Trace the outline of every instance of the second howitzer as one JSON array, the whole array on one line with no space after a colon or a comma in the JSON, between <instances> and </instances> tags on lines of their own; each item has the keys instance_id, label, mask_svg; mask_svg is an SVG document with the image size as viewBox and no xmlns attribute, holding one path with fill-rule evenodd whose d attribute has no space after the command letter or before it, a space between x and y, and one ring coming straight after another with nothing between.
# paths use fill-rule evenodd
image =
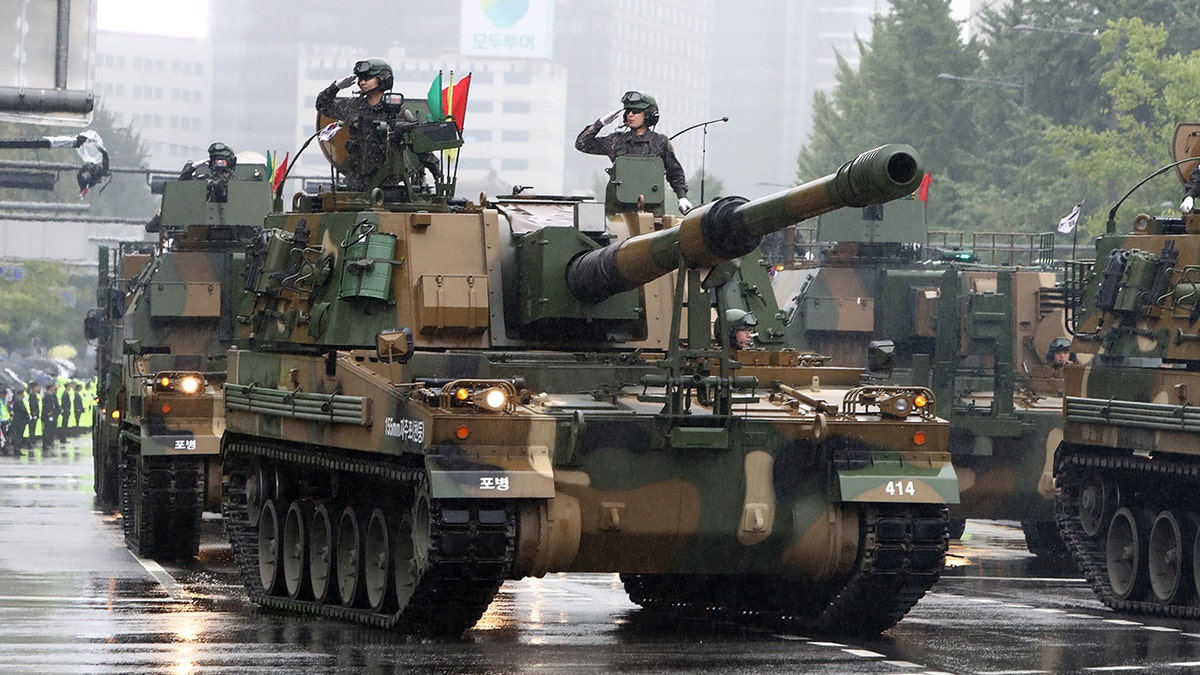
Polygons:
<instances>
[{"instance_id":1,"label":"second howitzer","mask_svg":"<svg viewBox=\"0 0 1200 675\"><path fill-rule=\"evenodd\" d=\"M228 174L187 173L187 179L164 183L161 214L146 229L159 235L156 242L125 242L116 250L100 247L98 309L89 312L84 332L96 343L98 412L92 425L97 507L103 510L121 512L126 543L136 554L150 558L188 558L198 553L202 512L220 509L220 439L224 429L224 391L226 355L234 336L238 303L251 300L241 289L245 251L271 207L265 165L244 163Z\"/></svg>"},{"instance_id":2,"label":"second howitzer","mask_svg":"<svg viewBox=\"0 0 1200 675\"><path fill-rule=\"evenodd\" d=\"M459 633L477 622L504 580L555 572L618 572L635 603L678 612L732 612L748 618L790 619L818 631L877 632L894 625L940 576L948 539L946 505L958 500L957 481L946 450L949 431L928 388L858 386L859 369L827 367L794 353L743 372L726 339L713 343L713 305L723 334L722 268L755 247L764 233L841 206L886 201L913 191L921 174L911 147L887 146L861 156L827 177L757 201L731 198L699 207L681 219L638 211L606 217L603 204L570 198L519 195L477 205L449 200L441 206L375 201L301 195L295 212L270 216L248 264L247 285L255 297L229 358L224 445L226 527L250 597L265 606L315 613L418 633Z\"/></svg>"}]
</instances>

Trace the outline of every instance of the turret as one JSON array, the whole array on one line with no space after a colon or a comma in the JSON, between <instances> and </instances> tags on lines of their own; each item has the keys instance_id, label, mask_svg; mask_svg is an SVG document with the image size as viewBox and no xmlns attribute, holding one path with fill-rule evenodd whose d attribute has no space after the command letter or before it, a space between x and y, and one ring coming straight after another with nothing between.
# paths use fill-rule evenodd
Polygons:
<instances>
[{"instance_id":1,"label":"turret","mask_svg":"<svg viewBox=\"0 0 1200 675\"><path fill-rule=\"evenodd\" d=\"M861 155L828 176L762 199L726 198L698 208L684 218L655 216L644 211L606 216L603 203L567 197L516 195L475 204L446 203L443 209L415 210L412 202L393 202L387 188L374 192L370 203L340 192L298 197L296 212L272 215L247 259L247 288L258 297L254 311L239 318L248 336L266 349L371 346L380 331L406 327L419 348L579 348L584 346L665 349L672 343L671 317L677 305L671 271L715 266L753 251L763 235L840 207L890 201L914 191L921 175L915 151L906 145L888 145Z\"/></svg>"},{"instance_id":2,"label":"turret","mask_svg":"<svg viewBox=\"0 0 1200 675\"><path fill-rule=\"evenodd\" d=\"M921 175L915 149L903 144L889 144L862 154L833 173L788 190L755 200L738 197L727 197L695 209L677 226L636 237L576 256L566 268L567 285L573 296L586 303L598 303L617 293L630 290L677 269L681 262L692 267L710 266L745 255L758 246L763 236L802 221L845 206L859 207L893 200L911 193L918 186Z\"/></svg>"}]
</instances>

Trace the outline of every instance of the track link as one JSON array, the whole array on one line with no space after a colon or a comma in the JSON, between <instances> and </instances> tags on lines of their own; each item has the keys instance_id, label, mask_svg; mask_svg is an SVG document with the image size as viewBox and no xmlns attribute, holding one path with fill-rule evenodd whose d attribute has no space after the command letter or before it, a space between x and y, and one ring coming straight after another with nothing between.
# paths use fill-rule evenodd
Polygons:
<instances>
[{"instance_id":1,"label":"track link","mask_svg":"<svg viewBox=\"0 0 1200 675\"><path fill-rule=\"evenodd\" d=\"M948 545L948 512L942 505L871 504L863 507L859 557L853 571L840 581L807 582L776 575L673 575L621 574L631 600L648 609L721 618L734 618L777 627L827 634L875 634L894 626L940 578Z\"/></svg>"},{"instance_id":2,"label":"track link","mask_svg":"<svg viewBox=\"0 0 1200 675\"><path fill-rule=\"evenodd\" d=\"M251 525L247 503L246 484L256 461L268 460L282 466L312 472L322 472L334 481L351 480L370 487L365 494L390 495L404 494L407 500L427 484L423 468L402 466L388 461L313 448L267 444L248 440L229 442L224 451L224 475L222 509L234 556L250 599L261 606L285 611L314 614L407 633L448 636L460 634L479 620L511 570L516 538L516 508L512 503L493 500L429 499L429 560L404 607L393 599L390 611L293 598L265 592L259 573L258 527Z\"/></svg>"},{"instance_id":3,"label":"track link","mask_svg":"<svg viewBox=\"0 0 1200 675\"><path fill-rule=\"evenodd\" d=\"M1118 481L1122 502L1126 501L1125 495L1144 495L1159 494L1174 507L1188 507L1193 514L1197 508L1195 499L1175 501L1168 494L1192 494L1200 480L1200 466L1195 460L1156 455L1153 460L1109 451L1083 454L1067 452L1065 445L1056 460L1056 476L1060 491L1055 500L1055 517L1060 531L1077 565L1091 585L1093 590L1106 606L1123 613L1166 616L1175 618L1200 619L1200 606L1189 604L1167 604L1146 600L1122 599L1115 596L1110 583L1105 549L1106 533L1090 538L1084 530L1079 511L1080 495L1086 473L1092 471ZM1125 506L1149 507L1162 506L1148 500L1135 500Z\"/></svg>"},{"instance_id":4,"label":"track link","mask_svg":"<svg viewBox=\"0 0 1200 675\"><path fill-rule=\"evenodd\" d=\"M127 547L141 557L160 560L186 559L198 555L206 478L203 459L190 456L140 456L135 446L126 445L122 457L120 498L123 530Z\"/></svg>"}]
</instances>

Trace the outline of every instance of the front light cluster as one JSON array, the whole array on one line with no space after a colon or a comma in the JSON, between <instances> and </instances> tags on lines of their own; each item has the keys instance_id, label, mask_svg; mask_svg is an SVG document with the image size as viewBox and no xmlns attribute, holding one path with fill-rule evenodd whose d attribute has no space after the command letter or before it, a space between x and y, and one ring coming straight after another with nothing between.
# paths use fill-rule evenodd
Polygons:
<instances>
[{"instance_id":1,"label":"front light cluster","mask_svg":"<svg viewBox=\"0 0 1200 675\"><path fill-rule=\"evenodd\" d=\"M439 398L441 407L470 407L493 412L512 412L515 408L517 394L515 386L508 380L472 380L462 379L452 381L444 385L441 389Z\"/></svg>"},{"instance_id":2,"label":"front light cluster","mask_svg":"<svg viewBox=\"0 0 1200 675\"><path fill-rule=\"evenodd\" d=\"M154 377L154 391L160 393L178 393L191 396L202 394L206 386L206 379L199 373L177 372L160 373Z\"/></svg>"},{"instance_id":3,"label":"front light cluster","mask_svg":"<svg viewBox=\"0 0 1200 675\"><path fill-rule=\"evenodd\" d=\"M883 415L901 419L913 415L928 418L936 417L936 409L932 392L925 387L888 387L860 387L847 394L843 402L844 411L851 414L862 414L875 407Z\"/></svg>"}]
</instances>

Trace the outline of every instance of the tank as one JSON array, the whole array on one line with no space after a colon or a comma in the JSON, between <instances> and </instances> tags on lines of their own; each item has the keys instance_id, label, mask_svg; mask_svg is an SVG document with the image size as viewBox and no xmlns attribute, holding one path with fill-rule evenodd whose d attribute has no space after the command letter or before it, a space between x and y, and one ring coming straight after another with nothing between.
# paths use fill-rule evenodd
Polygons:
<instances>
[{"instance_id":1,"label":"tank","mask_svg":"<svg viewBox=\"0 0 1200 675\"><path fill-rule=\"evenodd\" d=\"M1067 556L1054 522L1052 456L1061 438L1062 374L1047 359L1053 340L1066 337L1061 267L1053 265L1053 234L980 238L996 246L987 252L964 246L930 246L924 204L911 196L885 204L837 211L820 216L814 233L806 238L808 259L760 259L741 268L758 276L754 288L765 288L764 270L774 264L771 285L783 304L781 319L770 320L771 307L755 311L770 324L759 330L761 347L812 350L843 364L871 368L864 382L928 386L938 395L940 414L952 423L950 446L960 483L961 503L951 506L952 532L961 533L966 519L1020 520L1030 552L1050 558ZM888 354L874 363L866 361L870 345L887 343ZM747 309L764 300L745 297Z\"/></svg>"},{"instance_id":2,"label":"tank","mask_svg":"<svg viewBox=\"0 0 1200 675\"><path fill-rule=\"evenodd\" d=\"M237 163L232 176L215 176L205 167L162 185L162 211L147 226L158 241L126 242L115 248L100 246L97 309L90 311L85 324L86 337L97 345L97 409L92 428L96 505L105 512L121 512L126 545L140 556L159 559L187 558L197 554L203 511L220 511L220 438L224 430L224 389L227 351L233 342L239 303L249 300L242 288L246 251L272 206L265 164Z\"/></svg>"},{"instance_id":3,"label":"tank","mask_svg":"<svg viewBox=\"0 0 1200 675\"><path fill-rule=\"evenodd\" d=\"M1190 391L1200 391L1200 339L1197 335L1200 213L1171 218L1137 214L1126 231L1118 232L1116 215L1124 199L1111 208L1105 233L1096 239L1095 258L1072 265L1072 287L1079 290L1078 301L1071 304L1072 348L1077 363L1065 367L1064 438L1055 458L1055 473L1060 492L1055 501L1058 524L1076 562L1103 603L1122 612L1200 619L1200 607L1196 604L1199 567L1195 565L1200 504L1196 496L1200 480L1200 439ZM1176 163L1183 167L1181 179L1196 165L1195 131L1200 125L1180 125L1176 135ZM1167 172L1171 164L1150 175Z\"/></svg>"},{"instance_id":4,"label":"tank","mask_svg":"<svg viewBox=\"0 0 1200 675\"><path fill-rule=\"evenodd\" d=\"M915 152L906 146L886 146L860 156L827 177L757 201L731 197L698 207L681 220L640 209L606 211L606 203L563 197L516 195L475 204L453 199L441 183L430 189L296 195L293 212L270 215L246 277L255 301L229 359L223 446L225 526L250 599L265 607L322 615L418 634L458 634L478 621L504 581L556 572L618 573L634 603L672 611L792 619L815 629L878 633L898 621L940 576L947 544L946 503L957 501L957 480L945 449L949 431L926 387L858 386L858 370L815 363L795 353L753 368L739 362L728 344L719 293L734 260L752 250L764 233L843 205L883 201L911 192L920 176ZM394 152L413 144L398 127L388 141Z\"/></svg>"}]
</instances>

